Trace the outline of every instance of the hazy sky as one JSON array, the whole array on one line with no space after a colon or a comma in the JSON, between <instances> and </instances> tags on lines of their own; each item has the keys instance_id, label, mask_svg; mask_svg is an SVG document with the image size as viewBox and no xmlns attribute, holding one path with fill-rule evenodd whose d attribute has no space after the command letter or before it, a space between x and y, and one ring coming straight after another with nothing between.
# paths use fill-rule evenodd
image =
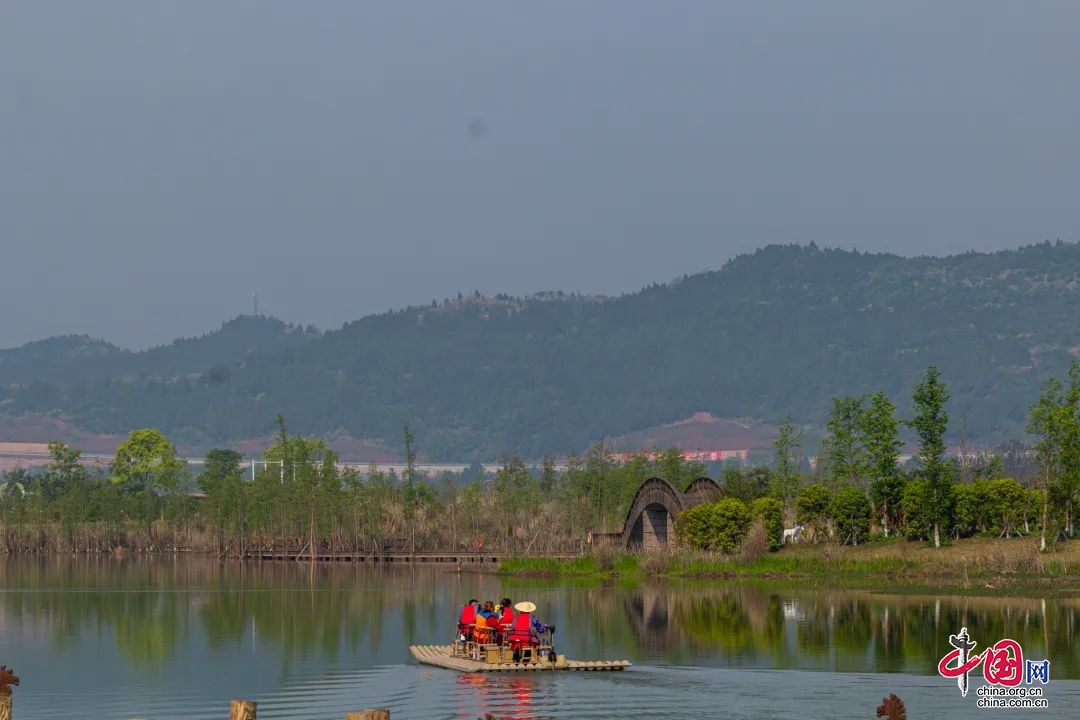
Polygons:
<instances>
[{"instance_id":1,"label":"hazy sky","mask_svg":"<svg viewBox=\"0 0 1080 720\"><path fill-rule=\"evenodd\" d=\"M88 333L136 348L207 331L249 308L257 290L263 312L328 328L373 312L470 291L524 293L548 288L615 294L721 265L730 257L766 244L798 242L915 254L1006 248L1048 239L1080 240L1080 2L1061 1L875 2L670 0L476 1L271 0L40 2L0 2L0 347L61 333Z\"/></svg>"}]
</instances>

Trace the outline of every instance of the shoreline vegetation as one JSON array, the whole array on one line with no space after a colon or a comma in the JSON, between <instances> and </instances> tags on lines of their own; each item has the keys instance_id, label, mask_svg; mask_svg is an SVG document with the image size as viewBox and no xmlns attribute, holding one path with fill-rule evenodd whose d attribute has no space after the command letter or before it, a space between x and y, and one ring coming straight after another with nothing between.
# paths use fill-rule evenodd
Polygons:
<instances>
[{"instance_id":1,"label":"shoreline vegetation","mask_svg":"<svg viewBox=\"0 0 1080 720\"><path fill-rule=\"evenodd\" d=\"M854 587L916 591L956 590L970 595L1016 591L1045 592L1075 594L1080 588L1080 542L1061 543L1051 552L1039 552L1039 538L976 537L958 540L941 548L900 538L881 539L858 546L842 546L835 543L805 543L750 558L684 549L650 551L634 554L601 549L589 555L571 560L537 557L511 557L500 563L497 573L508 577L544 579L613 581L696 580L835 582Z\"/></svg>"},{"instance_id":2,"label":"shoreline vegetation","mask_svg":"<svg viewBox=\"0 0 1080 720\"><path fill-rule=\"evenodd\" d=\"M503 573L559 577L838 578L854 582L931 581L968 589L1071 576L1080 565L1080 543L1073 542L1080 501L1080 363L1075 362L1064 382L1052 377L1029 412L1033 446L1005 446L995 451L946 453L948 389L936 367L930 366L912 394L913 417L901 420L886 394L835 397L825 436L811 465L803 451L803 430L786 417L774 442L775 458L770 467L722 466L717 483L699 483L707 467L687 460L679 449L643 451L623 460L600 442L558 464L553 456L530 468L521 458L507 457L493 476L445 473L432 480L416 470L416 438L403 422L406 468L401 476L371 466L366 474L342 465L323 440L292 436L278 415L276 442L264 453L254 477L242 468L243 457L232 449L212 449L198 474L178 459L174 444L157 428L133 429L106 471L93 474L80 462L80 451L58 442L50 445L51 462L40 472L12 471L0 478L0 540L6 553L159 552L207 552L221 558L247 557L267 550L314 561L321 554L407 555L416 553L483 554L504 559ZM900 427L908 427L918 439L918 452L909 466L900 466ZM650 548L661 535L674 549L630 554L610 543ZM637 496L645 481L657 478L645 495ZM581 555L569 562L545 556ZM692 500L676 500L694 486Z\"/></svg>"}]
</instances>

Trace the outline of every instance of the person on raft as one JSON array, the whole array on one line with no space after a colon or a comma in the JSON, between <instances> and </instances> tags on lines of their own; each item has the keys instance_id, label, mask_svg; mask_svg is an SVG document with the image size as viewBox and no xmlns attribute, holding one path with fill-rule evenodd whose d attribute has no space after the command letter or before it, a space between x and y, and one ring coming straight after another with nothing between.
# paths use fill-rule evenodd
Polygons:
<instances>
[{"instance_id":1,"label":"person on raft","mask_svg":"<svg viewBox=\"0 0 1080 720\"><path fill-rule=\"evenodd\" d=\"M459 638L463 641L471 639L478 615L478 600L472 597L465 606L463 606L459 614L458 625Z\"/></svg>"},{"instance_id":2,"label":"person on raft","mask_svg":"<svg viewBox=\"0 0 1080 720\"><path fill-rule=\"evenodd\" d=\"M503 598L500 604L501 604L499 621L500 625L506 627L512 625L514 617L514 613L512 600L509 598Z\"/></svg>"},{"instance_id":3,"label":"person on raft","mask_svg":"<svg viewBox=\"0 0 1080 720\"><path fill-rule=\"evenodd\" d=\"M539 621L532 615L536 610L536 605L528 601L522 601L513 606L515 613L510 629L509 638L510 646L514 653L515 663L520 659L522 647L538 648L540 644L540 635L544 633L553 633L555 628Z\"/></svg>"}]
</instances>

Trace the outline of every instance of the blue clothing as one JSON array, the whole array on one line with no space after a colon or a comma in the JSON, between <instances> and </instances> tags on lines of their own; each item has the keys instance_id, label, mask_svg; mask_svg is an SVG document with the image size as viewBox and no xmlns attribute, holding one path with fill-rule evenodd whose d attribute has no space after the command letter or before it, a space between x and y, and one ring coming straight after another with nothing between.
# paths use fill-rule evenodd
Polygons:
<instances>
[{"instance_id":1,"label":"blue clothing","mask_svg":"<svg viewBox=\"0 0 1080 720\"><path fill-rule=\"evenodd\" d=\"M541 633L554 630L554 626L547 625L541 622L534 617L532 620L532 627L539 633Z\"/></svg>"}]
</instances>

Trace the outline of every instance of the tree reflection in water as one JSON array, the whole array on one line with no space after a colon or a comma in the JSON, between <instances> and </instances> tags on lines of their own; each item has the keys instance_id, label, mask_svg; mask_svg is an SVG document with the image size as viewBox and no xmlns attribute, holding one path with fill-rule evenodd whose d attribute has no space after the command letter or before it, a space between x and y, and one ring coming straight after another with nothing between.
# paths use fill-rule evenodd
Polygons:
<instances>
[{"instance_id":1,"label":"tree reflection in water","mask_svg":"<svg viewBox=\"0 0 1080 720\"><path fill-rule=\"evenodd\" d=\"M690 658L717 656L729 665L824 670L840 672L900 672L933 674L940 658L950 650L947 636L965 625L971 635L987 645L1005 637L1017 640L1031 658L1049 657L1060 677L1080 678L1080 655L1075 652L1078 605L1077 600L1017 598L938 596L904 596L835 589L776 588L765 584L730 584L723 587L689 584L648 585L625 594L622 608L642 650L666 656L672 662L692 662Z\"/></svg>"},{"instance_id":2,"label":"tree reflection in water","mask_svg":"<svg viewBox=\"0 0 1080 720\"><path fill-rule=\"evenodd\" d=\"M127 558L93 557L7 557L0 562L0 631L23 622L48 635L52 653L61 653L77 644L92 648L110 638L135 672L148 672L182 656L225 657L243 645L250 646L284 676L301 661L315 656L343 668L407 663L408 644L448 642L460 603L469 597L526 597L538 603L543 620L558 624L558 650L578 658L626 658L638 664L713 665L869 672L935 673L938 660L950 650L948 635L963 627L984 647L1005 637L1019 641L1027 658L1050 658L1056 678L1080 678L1080 654L1075 652L1079 600L882 594L838 589L762 583L577 583L505 580L494 576L447 572L445 568L220 563L200 558ZM516 688L522 701L539 690L535 684ZM512 686L504 680L492 680L504 696Z\"/></svg>"}]
</instances>

